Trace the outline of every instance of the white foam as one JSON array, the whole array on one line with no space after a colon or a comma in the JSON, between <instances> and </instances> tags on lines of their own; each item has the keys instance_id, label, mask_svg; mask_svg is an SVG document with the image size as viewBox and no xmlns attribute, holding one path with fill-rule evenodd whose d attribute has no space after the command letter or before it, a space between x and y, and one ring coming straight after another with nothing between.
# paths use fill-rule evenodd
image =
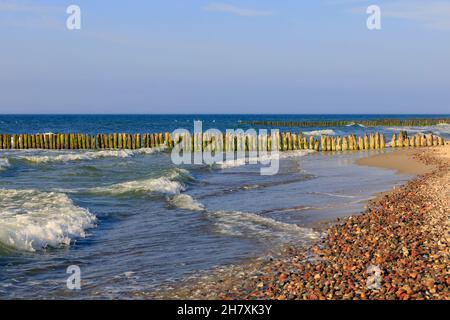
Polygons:
<instances>
[{"instance_id":1,"label":"white foam","mask_svg":"<svg viewBox=\"0 0 450 320\"><path fill-rule=\"evenodd\" d=\"M248 237L259 239L265 239L276 238L277 241L288 242L294 240L311 240L318 239L319 234L311 229L298 226L298 225L286 223L274 220L274 219L251 213L236 211L227 212L227 211L208 212L208 217L213 221L216 231L222 234L231 236Z\"/></svg>"},{"instance_id":2,"label":"white foam","mask_svg":"<svg viewBox=\"0 0 450 320\"><path fill-rule=\"evenodd\" d=\"M190 177L188 171L183 169L175 169L164 176L156 178L151 178L140 180L136 180L119 183L108 186L91 188L89 191L95 193L118 195L130 193L153 193L174 194L178 194L186 189L181 182L174 180L181 177L186 176Z\"/></svg>"},{"instance_id":3,"label":"white foam","mask_svg":"<svg viewBox=\"0 0 450 320\"><path fill-rule=\"evenodd\" d=\"M303 134L311 136L331 135L336 135L335 131L330 129L324 129L322 130L316 130L303 132Z\"/></svg>"},{"instance_id":4,"label":"white foam","mask_svg":"<svg viewBox=\"0 0 450 320\"><path fill-rule=\"evenodd\" d=\"M415 126L393 127L386 127L387 130L396 131L403 131L420 133L431 132L438 135L446 135L450 134L450 124L443 123L431 126Z\"/></svg>"},{"instance_id":5,"label":"white foam","mask_svg":"<svg viewBox=\"0 0 450 320\"><path fill-rule=\"evenodd\" d=\"M135 150L119 150L111 149L95 151L84 151L80 150L76 152L56 151L47 152L46 154L42 155L41 154L33 155L19 156L18 158L24 159L36 163L61 162L77 161L86 160L90 160L108 157L125 158L133 156L139 154L150 154L155 152L159 152L165 149L165 147L160 147L156 148L143 148Z\"/></svg>"},{"instance_id":6,"label":"white foam","mask_svg":"<svg viewBox=\"0 0 450 320\"><path fill-rule=\"evenodd\" d=\"M39 250L48 247L58 247L62 245L68 245L73 239L80 238L84 238L86 234L85 230L95 226L96 218L88 210L75 206L71 200L63 193L48 192L41 192L33 190L0 189L0 242L7 246L20 250L33 251Z\"/></svg>"},{"instance_id":7,"label":"white foam","mask_svg":"<svg viewBox=\"0 0 450 320\"><path fill-rule=\"evenodd\" d=\"M105 193L115 195L130 193L146 193L153 192L169 194L176 194L181 192L184 188L182 184L176 181L172 181L165 177L159 177L161 178L150 179L131 181L115 184L105 187L98 187L90 189L91 192L98 193Z\"/></svg>"},{"instance_id":8,"label":"white foam","mask_svg":"<svg viewBox=\"0 0 450 320\"><path fill-rule=\"evenodd\" d=\"M170 199L168 201L170 205L177 208L195 211L204 211L205 207L200 203L193 199L190 195L186 194L179 194L177 195L176 195Z\"/></svg>"},{"instance_id":9,"label":"white foam","mask_svg":"<svg viewBox=\"0 0 450 320\"><path fill-rule=\"evenodd\" d=\"M232 168L251 164L267 164L269 161L279 159L284 159L296 157L302 157L315 151L311 150L298 150L296 151L286 151L267 154L255 157L244 157L231 160L227 160L220 162L218 162L214 165L222 169Z\"/></svg>"},{"instance_id":10,"label":"white foam","mask_svg":"<svg viewBox=\"0 0 450 320\"><path fill-rule=\"evenodd\" d=\"M0 171L1 171L9 167L10 165L10 164L7 158L0 158Z\"/></svg>"},{"instance_id":11,"label":"white foam","mask_svg":"<svg viewBox=\"0 0 450 320\"><path fill-rule=\"evenodd\" d=\"M366 126L362 124L353 122L352 122L348 124L347 123L346 127L357 126L365 128Z\"/></svg>"}]
</instances>

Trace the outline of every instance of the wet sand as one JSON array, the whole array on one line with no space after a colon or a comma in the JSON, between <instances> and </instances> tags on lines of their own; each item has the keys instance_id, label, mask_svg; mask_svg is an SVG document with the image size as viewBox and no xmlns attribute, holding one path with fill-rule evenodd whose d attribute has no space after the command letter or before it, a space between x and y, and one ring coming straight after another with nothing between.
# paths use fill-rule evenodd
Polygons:
<instances>
[{"instance_id":1,"label":"wet sand","mask_svg":"<svg viewBox=\"0 0 450 320\"><path fill-rule=\"evenodd\" d=\"M450 299L450 279L449 275L450 255L450 145L440 147L413 149L403 149L384 155L378 155L359 161L364 165L395 169L399 172L419 175L404 185L369 202L367 209L360 215L340 219L326 230L322 240L311 249L288 247L273 258L265 257L244 264L218 270L199 278L189 280L162 294L157 298L186 299L303 299L309 300L324 299Z\"/></svg>"},{"instance_id":2,"label":"wet sand","mask_svg":"<svg viewBox=\"0 0 450 320\"><path fill-rule=\"evenodd\" d=\"M436 167L428 163L428 165L418 159L413 155L417 154L418 149L395 149L393 152L385 153L365 158L360 159L356 161L357 164L366 166L383 168L396 170L399 174L409 174L418 175L432 172Z\"/></svg>"}]
</instances>

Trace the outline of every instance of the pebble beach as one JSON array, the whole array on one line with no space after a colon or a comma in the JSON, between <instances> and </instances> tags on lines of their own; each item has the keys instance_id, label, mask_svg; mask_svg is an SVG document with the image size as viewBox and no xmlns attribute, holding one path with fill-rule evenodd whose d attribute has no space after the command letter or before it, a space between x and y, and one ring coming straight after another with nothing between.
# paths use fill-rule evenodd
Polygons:
<instances>
[{"instance_id":1,"label":"pebble beach","mask_svg":"<svg viewBox=\"0 0 450 320\"><path fill-rule=\"evenodd\" d=\"M360 214L339 219L323 229L321 240L311 248L287 247L277 256L261 258L228 268L216 270L210 274L185 283L168 292L159 294L158 298L218 299L335 300L345 299L408 300L436 299L449 300L450 270L449 264L450 250L450 205L450 173L449 168L450 148L448 144L444 146L417 150L404 149L360 160L358 164L395 169L400 173L417 174L405 184L368 202L366 210Z\"/></svg>"}]
</instances>

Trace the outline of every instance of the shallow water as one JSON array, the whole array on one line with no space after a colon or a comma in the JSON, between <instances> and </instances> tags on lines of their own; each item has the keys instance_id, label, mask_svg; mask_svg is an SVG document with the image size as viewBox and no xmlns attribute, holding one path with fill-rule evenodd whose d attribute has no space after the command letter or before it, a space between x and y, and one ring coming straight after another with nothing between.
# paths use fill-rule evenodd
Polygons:
<instances>
[{"instance_id":1,"label":"shallow water","mask_svg":"<svg viewBox=\"0 0 450 320\"><path fill-rule=\"evenodd\" d=\"M352 164L355 159L376 152L317 153L293 152L281 158L279 174L272 176L260 176L259 165L222 166L193 165L176 166L171 163L169 151L144 149L139 151L54 151L34 150L0 151L0 298L124 298L135 292L151 291L199 270L206 270L270 252L287 243L308 245L320 236L313 228L317 223L360 212L364 206L364 202L378 192L388 190L394 185L402 183L409 177L396 175L393 171L363 167ZM82 287L81 291L69 291L66 286L66 270L71 264L81 267ZM58 131L59 127L37 121L29 127Z\"/></svg>"}]
</instances>

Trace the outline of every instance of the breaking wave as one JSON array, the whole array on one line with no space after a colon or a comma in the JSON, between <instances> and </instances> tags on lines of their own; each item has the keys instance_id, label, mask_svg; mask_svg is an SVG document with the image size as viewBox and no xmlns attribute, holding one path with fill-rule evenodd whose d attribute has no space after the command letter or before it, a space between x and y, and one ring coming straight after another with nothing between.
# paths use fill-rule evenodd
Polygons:
<instances>
[{"instance_id":1,"label":"breaking wave","mask_svg":"<svg viewBox=\"0 0 450 320\"><path fill-rule=\"evenodd\" d=\"M289 151L267 154L262 156L252 157L245 157L231 160L227 160L220 162L216 162L215 166L221 169L233 168L250 164L261 164L263 165L268 164L269 161L279 159L284 159L296 157L302 157L315 151L312 150L299 150L295 151Z\"/></svg>"},{"instance_id":2,"label":"breaking wave","mask_svg":"<svg viewBox=\"0 0 450 320\"><path fill-rule=\"evenodd\" d=\"M311 229L301 227L297 225L282 222L266 217L261 216L257 214L237 211L233 211L229 212L225 211L219 211L215 212L209 212L208 216L212 221L217 232L225 235L256 238L260 240L264 240L272 238L285 243L295 241L305 241L318 239L319 234Z\"/></svg>"},{"instance_id":3,"label":"breaking wave","mask_svg":"<svg viewBox=\"0 0 450 320\"><path fill-rule=\"evenodd\" d=\"M346 127L357 126L365 128L366 126L362 124L353 122L352 122L348 124L347 123Z\"/></svg>"},{"instance_id":4,"label":"breaking wave","mask_svg":"<svg viewBox=\"0 0 450 320\"><path fill-rule=\"evenodd\" d=\"M80 238L84 238L86 234L85 230L89 228L95 227L96 220L95 216L86 209L75 206L71 200L64 193L46 192L41 192L33 190L0 189L0 242L4 245L18 250L33 251L40 250L49 247L58 247L62 245L69 245L73 239Z\"/></svg>"},{"instance_id":5,"label":"breaking wave","mask_svg":"<svg viewBox=\"0 0 450 320\"><path fill-rule=\"evenodd\" d=\"M184 194L179 194L168 200L168 202L171 206L181 209L183 209L195 211L204 211L205 207L200 203L193 199L190 195Z\"/></svg>"},{"instance_id":6,"label":"breaking wave","mask_svg":"<svg viewBox=\"0 0 450 320\"><path fill-rule=\"evenodd\" d=\"M336 132L334 130L328 129L325 129L321 130L316 130L303 132L303 134L312 136L329 135L336 135Z\"/></svg>"},{"instance_id":7,"label":"breaking wave","mask_svg":"<svg viewBox=\"0 0 450 320\"><path fill-rule=\"evenodd\" d=\"M189 171L182 169L175 169L165 176L140 180L136 180L118 183L108 186L97 187L89 189L89 192L100 194L121 195L133 193L144 194L152 193L175 194L179 194L180 192L186 190L184 184L177 180L183 180L190 179Z\"/></svg>"},{"instance_id":8,"label":"breaking wave","mask_svg":"<svg viewBox=\"0 0 450 320\"><path fill-rule=\"evenodd\" d=\"M70 153L65 152L60 155L58 151L54 151L50 154L48 153L44 155L33 155L19 156L18 158L27 160L28 161L36 163L61 162L65 162L87 160L91 160L108 157L125 158L139 154L150 154L155 152L159 152L165 149L165 147L161 147L157 148L145 148L134 150L112 150L88 151L68 152Z\"/></svg>"},{"instance_id":9,"label":"breaking wave","mask_svg":"<svg viewBox=\"0 0 450 320\"><path fill-rule=\"evenodd\" d=\"M441 135L450 135L450 124L443 123L431 126L416 126L394 127L386 127L386 130L395 131L403 131L419 133L433 132L434 134Z\"/></svg>"},{"instance_id":10,"label":"breaking wave","mask_svg":"<svg viewBox=\"0 0 450 320\"><path fill-rule=\"evenodd\" d=\"M0 171L1 171L9 167L10 165L10 164L7 158L0 158Z\"/></svg>"}]
</instances>

